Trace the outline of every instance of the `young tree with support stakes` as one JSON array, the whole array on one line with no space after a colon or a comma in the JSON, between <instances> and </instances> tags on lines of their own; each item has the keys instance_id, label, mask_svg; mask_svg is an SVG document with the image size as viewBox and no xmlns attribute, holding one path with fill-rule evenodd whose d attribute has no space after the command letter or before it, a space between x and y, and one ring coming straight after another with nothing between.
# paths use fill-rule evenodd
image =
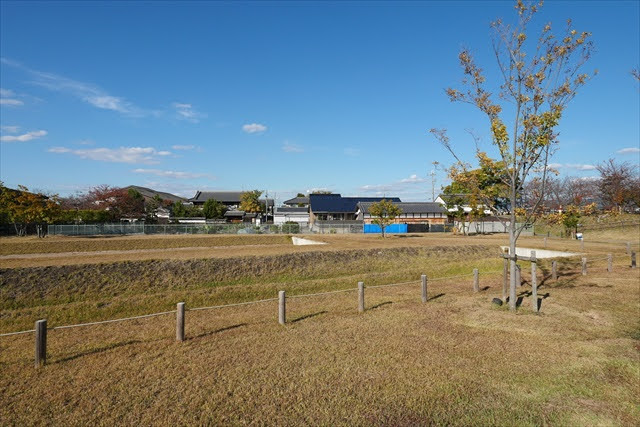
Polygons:
<instances>
[{"instance_id":1,"label":"young tree with support stakes","mask_svg":"<svg viewBox=\"0 0 640 427\"><path fill-rule=\"evenodd\" d=\"M374 219L372 221L373 224L380 226L383 239L385 236L385 228L394 221L396 217L402 213L402 210L390 200L382 199L381 201L372 203L369 209L369 212Z\"/></svg>"},{"instance_id":2,"label":"young tree with support stakes","mask_svg":"<svg viewBox=\"0 0 640 427\"><path fill-rule=\"evenodd\" d=\"M488 86L484 71L476 63L469 50L463 48L458 57L464 73L463 89L448 88L446 92L451 101L471 104L485 114L488 120L493 144L499 156L497 160L508 171L503 180L508 189L509 218L510 276L509 308L516 310L515 253L517 241L526 223L532 222L543 198L543 194L530 206L526 206L524 220L519 226L516 222L516 207L521 208L519 201L523 188L529 177L539 175L544 189L548 163L558 143L557 127L564 111L579 89L591 78L591 74L579 73L593 51L590 32L577 32L569 19L563 34L559 37L553 34L551 23L544 25L536 41L528 42L529 23L542 6L542 2L535 3L518 0L515 6L518 23L511 25L498 20L490 24L494 31L493 48L500 76L500 87L496 98ZM437 140L452 153L457 161L457 170L464 173L470 168L455 154L445 130L431 129ZM506 101L500 105L498 100Z\"/></svg>"}]
</instances>

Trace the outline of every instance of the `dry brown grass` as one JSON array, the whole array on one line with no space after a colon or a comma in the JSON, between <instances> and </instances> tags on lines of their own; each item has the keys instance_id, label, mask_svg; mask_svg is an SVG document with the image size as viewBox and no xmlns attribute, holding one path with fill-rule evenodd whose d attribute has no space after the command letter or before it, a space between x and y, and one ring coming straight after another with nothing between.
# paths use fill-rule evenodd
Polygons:
<instances>
[{"instance_id":1,"label":"dry brown grass","mask_svg":"<svg viewBox=\"0 0 640 427\"><path fill-rule=\"evenodd\" d=\"M638 385L639 380L638 273L618 267L612 276L594 266L589 276L564 275L558 283L544 283L540 292L550 294L543 302L541 315L533 315L525 304L516 315L490 305L489 300L500 293L499 277L482 277L482 285L490 288L478 294L470 293L470 279L431 282L429 303L420 304L418 285L367 290L367 313L357 314L355 293L288 300L288 323L284 328L276 323L276 302L201 312L187 312L187 342L174 343L174 316L53 332L49 333L49 365L39 370L32 369L32 336L1 338L0 420L5 426L47 422L54 424L254 424L419 425L637 425L640 420Z\"/></svg>"},{"instance_id":2,"label":"dry brown grass","mask_svg":"<svg viewBox=\"0 0 640 427\"><path fill-rule=\"evenodd\" d=\"M175 315L49 332L49 364L40 370L33 369L33 335L0 337L0 425L142 424L413 425L638 425L640 421L640 278L637 270L629 270L624 244L586 242L585 250L591 260L610 252L616 254L614 273L607 273L605 259L590 262L588 276L581 276L577 259L562 260L560 281L551 282L548 261L540 262L542 313L536 316L529 308L528 285L520 289L522 305L516 315L490 304L490 299L501 295L501 277L487 272L501 269L501 261L494 255L505 236L463 238L443 236L381 239L370 236L318 236L332 244L235 259L242 247L227 247L227 255L187 261L172 259L124 263L121 269L111 263L80 266L7 269L2 271L0 325L2 331L33 327L33 320L47 316L50 326L174 309L176 301L186 301L188 307L272 297L282 288L290 295L334 289L351 289L362 279L368 286L416 279L416 284L367 290L365 314L356 313L356 292L287 300L289 324L277 325L277 302L187 313L187 342L175 343ZM419 274L426 273L432 278L470 273L473 267L481 268L481 292L474 295L470 276L452 280L430 280L428 304L420 304ZM199 267L183 282L157 280L157 273L186 266ZM579 251L580 242L549 240L550 249ZM66 277L73 280L56 280L56 287L39 283L43 277ZM523 240L521 245L542 248L541 237ZM529 281L528 265L523 264L523 278ZM446 249L433 247L448 242Z\"/></svg>"}]
</instances>

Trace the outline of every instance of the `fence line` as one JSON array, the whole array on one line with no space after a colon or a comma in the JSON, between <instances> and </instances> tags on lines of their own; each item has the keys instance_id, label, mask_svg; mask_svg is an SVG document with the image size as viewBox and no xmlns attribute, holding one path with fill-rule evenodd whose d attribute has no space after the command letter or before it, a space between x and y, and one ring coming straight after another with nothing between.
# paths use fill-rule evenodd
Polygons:
<instances>
[{"instance_id":1,"label":"fence line","mask_svg":"<svg viewBox=\"0 0 640 427\"><path fill-rule=\"evenodd\" d=\"M169 314L176 313L176 310L169 311L142 315L124 318L69 325L58 326L47 328L49 330L66 329L71 328L126 321L158 316ZM279 300L276 298L270 298L261 300L236 303L204 307L188 308L187 311L194 311L214 309L255 304ZM351 288L347 289L308 294L287 296L287 298L299 298L319 296L347 292L356 291L358 288ZM404 285L412 283L419 283L419 281L409 281L405 282L382 285L367 286L368 289L375 288ZM0 334L0 337L30 333L35 331L35 329L27 330ZM466 275L452 276L448 276L437 278L429 278L429 281L451 279L470 276L474 274ZM498 271L483 272L486 273L497 273Z\"/></svg>"},{"instance_id":2,"label":"fence line","mask_svg":"<svg viewBox=\"0 0 640 427\"><path fill-rule=\"evenodd\" d=\"M77 324L57 326L48 328L46 330L55 330L66 329L112 323L141 319L176 313L177 310L168 311L148 314L123 318ZM195 311L216 309L239 306L249 305L274 301L280 298L269 298L261 300L241 302L222 305L188 308L187 311ZM351 288L347 289L307 294L289 296L286 298L300 298L320 296L355 291L360 288ZM368 289L391 287L419 283L419 279L410 281L381 285L367 286ZM429 282L476 276L474 273L460 275L452 276L447 276L432 278L428 278ZM0 337L5 337L36 332L36 329L27 330L5 333L1 333ZM503 273L503 270L491 270L482 272L484 274L494 274ZM591 263L597 261L608 260L608 257L592 259L586 262ZM629 255L615 255L610 258L627 258Z\"/></svg>"},{"instance_id":3,"label":"fence line","mask_svg":"<svg viewBox=\"0 0 640 427\"><path fill-rule=\"evenodd\" d=\"M169 311L149 314L124 318L93 322L79 324L58 326L49 328L47 329L50 330L65 329L103 324L110 323L120 322L124 321L140 319L144 318L155 317L168 314L176 313L176 309L172 311Z\"/></svg>"},{"instance_id":4,"label":"fence line","mask_svg":"<svg viewBox=\"0 0 640 427\"><path fill-rule=\"evenodd\" d=\"M208 306L206 307L188 308L187 311L192 311L205 310L222 308L229 307L247 305L256 304L260 303L274 301L279 299L277 298L268 298L270 299L265 299L261 300L244 302L227 304L226 305Z\"/></svg>"},{"instance_id":5,"label":"fence line","mask_svg":"<svg viewBox=\"0 0 640 427\"><path fill-rule=\"evenodd\" d=\"M398 286L416 283L420 283L420 280L413 280L415 281L410 281L397 283L381 285L367 286L367 289L380 288L389 287Z\"/></svg>"}]
</instances>

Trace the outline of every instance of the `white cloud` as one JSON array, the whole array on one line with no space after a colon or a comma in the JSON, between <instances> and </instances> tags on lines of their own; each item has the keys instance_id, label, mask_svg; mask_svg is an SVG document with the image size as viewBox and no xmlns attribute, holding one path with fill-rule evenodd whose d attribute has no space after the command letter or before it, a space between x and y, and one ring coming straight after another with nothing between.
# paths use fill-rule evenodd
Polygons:
<instances>
[{"instance_id":1,"label":"white cloud","mask_svg":"<svg viewBox=\"0 0 640 427\"><path fill-rule=\"evenodd\" d=\"M16 94L11 90L0 88L0 105L13 106L18 106L25 105L23 101L17 98Z\"/></svg>"},{"instance_id":2,"label":"white cloud","mask_svg":"<svg viewBox=\"0 0 640 427\"><path fill-rule=\"evenodd\" d=\"M196 148L195 145L173 145L171 148L175 150L179 150L184 151L194 150Z\"/></svg>"},{"instance_id":3,"label":"white cloud","mask_svg":"<svg viewBox=\"0 0 640 427\"><path fill-rule=\"evenodd\" d=\"M304 151L304 149L300 146L296 144L291 143L287 141L286 140L282 146L282 150L285 152L296 153L300 153Z\"/></svg>"},{"instance_id":4,"label":"white cloud","mask_svg":"<svg viewBox=\"0 0 640 427\"><path fill-rule=\"evenodd\" d=\"M634 147L630 147L628 148L624 148L617 151L616 152L616 153L621 154L629 154L640 153L640 148Z\"/></svg>"},{"instance_id":5,"label":"white cloud","mask_svg":"<svg viewBox=\"0 0 640 427\"><path fill-rule=\"evenodd\" d=\"M1 126L0 128L3 132L12 133L16 133L19 131L20 127L18 126Z\"/></svg>"},{"instance_id":6,"label":"white cloud","mask_svg":"<svg viewBox=\"0 0 640 427\"><path fill-rule=\"evenodd\" d=\"M173 106L175 108L177 117L179 119L188 121L194 123L198 123L202 117L206 117L206 115L196 111L191 104L183 103L174 103Z\"/></svg>"},{"instance_id":7,"label":"white cloud","mask_svg":"<svg viewBox=\"0 0 640 427\"><path fill-rule=\"evenodd\" d=\"M169 178L176 179L192 179L206 177L210 179L216 179L209 174L203 173L196 173L176 171L153 169L134 169L132 172L139 174L146 174Z\"/></svg>"},{"instance_id":8,"label":"white cloud","mask_svg":"<svg viewBox=\"0 0 640 427\"><path fill-rule=\"evenodd\" d=\"M251 123L253 124L246 124L242 126L242 130L246 133L252 134L255 133L259 133L263 132L267 130L267 127L264 125L256 123Z\"/></svg>"},{"instance_id":9,"label":"white cloud","mask_svg":"<svg viewBox=\"0 0 640 427\"><path fill-rule=\"evenodd\" d=\"M158 151L154 148L150 147L120 147L116 149L106 148L84 149L72 149L64 147L52 147L48 151L54 153L69 153L84 159L109 162L124 163L155 164L159 163L158 156L165 156L171 154L169 151Z\"/></svg>"},{"instance_id":10,"label":"white cloud","mask_svg":"<svg viewBox=\"0 0 640 427\"><path fill-rule=\"evenodd\" d=\"M0 141L5 142L27 142L34 139L42 137L47 135L47 131L41 130L37 131L28 132L24 134L16 136L12 135L5 135L0 137Z\"/></svg>"},{"instance_id":11,"label":"white cloud","mask_svg":"<svg viewBox=\"0 0 640 427\"><path fill-rule=\"evenodd\" d=\"M405 178L401 180L400 179L400 183L423 183L429 181L425 178L421 178L417 176L419 175L414 174L409 177L410 178Z\"/></svg>"},{"instance_id":12,"label":"white cloud","mask_svg":"<svg viewBox=\"0 0 640 427\"><path fill-rule=\"evenodd\" d=\"M566 169L573 169L581 171L585 171L596 170L596 166L588 164L567 164L555 163L551 163L547 165L547 169L553 169L557 170L565 168Z\"/></svg>"}]
</instances>

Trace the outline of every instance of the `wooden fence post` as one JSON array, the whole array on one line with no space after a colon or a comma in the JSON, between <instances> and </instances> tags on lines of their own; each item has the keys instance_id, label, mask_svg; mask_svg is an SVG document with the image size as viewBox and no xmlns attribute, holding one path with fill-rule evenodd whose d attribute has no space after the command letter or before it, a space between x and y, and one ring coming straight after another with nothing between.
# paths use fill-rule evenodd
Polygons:
<instances>
[{"instance_id":1,"label":"wooden fence post","mask_svg":"<svg viewBox=\"0 0 640 427\"><path fill-rule=\"evenodd\" d=\"M473 289L474 292L478 292L479 290L479 272L477 268L476 267L473 271L474 278Z\"/></svg>"},{"instance_id":2,"label":"wooden fence post","mask_svg":"<svg viewBox=\"0 0 640 427\"><path fill-rule=\"evenodd\" d=\"M557 261L555 260L553 261L552 262L552 280L557 281L558 276L557 275Z\"/></svg>"},{"instance_id":3,"label":"wooden fence post","mask_svg":"<svg viewBox=\"0 0 640 427\"><path fill-rule=\"evenodd\" d=\"M612 261L612 254L608 254L608 261L607 270L610 274L611 273L613 268Z\"/></svg>"},{"instance_id":4,"label":"wooden fence post","mask_svg":"<svg viewBox=\"0 0 640 427\"><path fill-rule=\"evenodd\" d=\"M631 268L634 269L637 267L636 260L636 253L637 252L633 251L631 253Z\"/></svg>"},{"instance_id":5,"label":"wooden fence post","mask_svg":"<svg viewBox=\"0 0 640 427\"><path fill-rule=\"evenodd\" d=\"M35 321L35 367L38 368L42 366L46 363L46 353L47 331L47 320L46 319L42 320Z\"/></svg>"},{"instance_id":6,"label":"wooden fence post","mask_svg":"<svg viewBox=\"0 0 640 427\"><path fill-rule=\"evenodd\" d=\"M364 282L358 282L358 311L360 312L364 312L365 310L364 289Z\"/></svg>"},{"instance_id":7,"label":"wooden fence post","mask_svg":"<svg viewBox=\"0 0 640 427\"><path fill-rule=\"evenodd\" d=\"M279 301L279 309L278 316L279 322L282 326L286 324L286 295L285 291L279 291L278 295Z\"/></svg>"},{"instance_id":8,"label":"wooden fence post","mask_svg":"<svg viewBox=\"0 0 640 427\"><path fill-rule=\"evenodd\" d=\"M177 308L176 313L177 311L176 322L176 341L180 342L184 341L185 337L185 302L177 303Z\"/></svg>"},{"instance_id":9,"label":"wooden fence post","mask_svg":"<svg viewBox=\"0 0 640 427\"><path fill-rule=\"evenodd\" d=\"M422 302L425 303L427 302L427 277L424 273L423 275L421 275L422 296Z\"/></svg>"},{"instance_id":10,"label":"wooden fence post","mask_svg":"<svg viewBox=\"0 0 640 427\"><path fill-rule=\"evenodd\" d=\"M548 239L545 235L544 240L544 247L546 250L547 246L547 241Z\"/></svg>"},{"instance_id":11,"label":"wooden fence post","mask_svg":"<svg viewBox=\"0 0 640 427\"><path fill-rule=\"evenodd\" d=\"M521 270L520 265L517 265L516 263L516 287L518 287L522 286L521 277Z\"/></svg>"},{"instance_id":12,"label":"wooden fence post","mask_svg":"<svg viewBox=\"0 0 640 427\"><path fill-rule=\"evenodd\" d=\"M505 303L506 303L507 299L508 281L508 259L504 258L503 265L503 279L502 294L502 298Z\"/></svg>"},{"instance_id":13,"label":"wooden fence post","mask_svg":"<svg viewBox=\"0 0 640 427\"><path fill-rule=\"evenodd\" d=\"M582 274L583 276L587 275L587 259L586 257L582 257Z\"/></svg>"},{"instance_id":14,"label":"wooden fence post","mask_svg":"<svg viewBox=\"0 0 640 427\"><path fill-rule=\"evenodd\" d=\"M532 296L531 294L532 302L532 310L537 313L538 311L538 307L537 284L537 266L536 251L531 251L531 276Z\"/></svg>"}]
</instances>

